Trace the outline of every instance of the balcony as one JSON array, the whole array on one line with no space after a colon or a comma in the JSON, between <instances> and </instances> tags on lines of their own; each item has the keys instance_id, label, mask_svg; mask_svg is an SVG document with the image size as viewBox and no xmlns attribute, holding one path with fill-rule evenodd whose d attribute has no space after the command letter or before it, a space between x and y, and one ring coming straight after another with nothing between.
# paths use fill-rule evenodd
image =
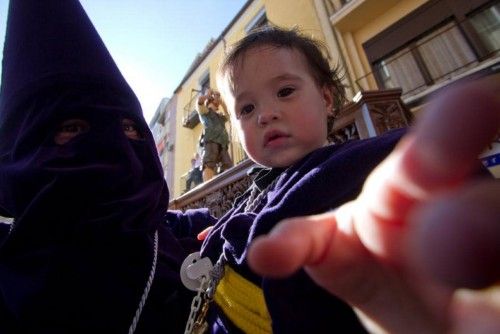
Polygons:
<instances>
[{"instance_id":1,"label":"balcony","mask_svg":"<svg viewBox=\"0 0 500 334\"><path fill-rule=\"evenodd\" d=\"M401 101L401 89L392 89L381 91L366 91L358 93L352 102L348 103L336 114L334 123L329 133L329 139L334 145L350 140L367 138L377 136L391 129L406 127L411 123L412 115ZM173 200L169 204L169 208L182 210L206 207L216 217L220 217L230 209L235 199L246 191L251 186L251 178L247 175L247 171L256 164L247 158L235 166Z\"/></svg>"},{"instance_id":2,"label":"balcony","mask_svg":"<svg viewBox=\"0 0 500 334\"><path fill-rule=\"evenodd\" d=\"M324 2L331 24L342 31L346 31L358 29L368 22L369 18L382 15L392 7L397 4L400 0L385 0L381 1L371 0L324 0Z\"/></svg>"},{"instance_id":3,"label":"balcony","mask_svg":"<svg viewBox=\"0 0 500 334\"><path fill-rule=\"evenodd\" d=\"M195 108L196 104L196 101L199 95L199 92L193 89L192 94L190 100L183 109L182 123L184 127L192 129L200 122L198 114Z\"/></svg>"},{"instance_id":4,"label":"balcony","mask_svg":"<svg viewBox=\"0 0 500 334\"><path fill-rule=\"evenodd\" d=\"M378 34L364 44L366 54L372 70L366 74L360 72L355 80L356 86L363 90L378 88L382 89L401 88L403 101L412 108L420 105L430 95L456 81L467 79L474 79L498 73L500 69L500 19L497 14L500 5L496 4L472 14L467 18L462 20L447 20L438 24L432 21L422 25L420 20L426 20L429 12L435 7L424 7L425 11L418 15L409 15ZM405 27L405 31L416 31L398 39L400 27ZM423 27L417 31L415 27Z\"/></svg>"}]
</instances>

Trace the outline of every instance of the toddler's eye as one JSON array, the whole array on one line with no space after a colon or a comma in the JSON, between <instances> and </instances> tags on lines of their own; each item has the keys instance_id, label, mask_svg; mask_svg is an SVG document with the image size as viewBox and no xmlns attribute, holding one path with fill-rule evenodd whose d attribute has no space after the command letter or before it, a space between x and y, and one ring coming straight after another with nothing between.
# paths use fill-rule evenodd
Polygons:
<instances>
[{"instance_id":1,"label":"toddler's eye","mask_svg":"<svg viewBox=\"0 0 500 334\"><path fill-rule=\"evenodd\" d=\"M287 87L280 89L277 94L279 98L280 97L286 97L293 93L295 90L295 88L290 87Z\"/></svg>"},{"instance_id":2,"label":"toddler's eye","mask_svg":"<svg viewBox=\"0 0 500 334\"><path fill-rule=\"evenodd\" d=\"M90 129L90 125L87 121L80 119L68 119L70 120L63 121L58 127L54 136L54 140L57 145L62 145L68 142L73 138L88 131Z\"/></svg>"},{"instance_id":3,"label":"toddler's eye","mask_svg":"<svg viewBox=\"0 0 500 334\"><path fill-rule=\"evenodd\" d=\"M126 118L122 120L122 127L124 132L127 137L134 140L138 140L143 139L143 136L137 124L133 120Z\"/></svg>"},{"instance_id":4,"label":"toddler's eye","mask_svg":"<svg viewBox=\"0 0 500 334\"><path fill-rule=\"evenodd\" d=\"M250 104L242 107L238 116L245 116L251 113L255 108L255 106L251 104Z\"/></svg>"}]
</instances>

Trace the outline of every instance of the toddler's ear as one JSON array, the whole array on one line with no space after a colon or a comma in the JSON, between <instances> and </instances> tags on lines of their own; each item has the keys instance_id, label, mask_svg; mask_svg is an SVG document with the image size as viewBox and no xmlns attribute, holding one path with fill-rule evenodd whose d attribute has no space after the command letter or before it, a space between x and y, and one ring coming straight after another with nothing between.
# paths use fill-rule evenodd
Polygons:
<instances>
[{"instance_id":1,"label":"toddler's ear","mask_svg":"<svg viewBox=\"0 0 500 334\"><path fill-rule=\"evenodd\" d=\"M334 98L333 93L331 88L326 85L325 84L322 88L322 95L325 105L328 115L333 115L334 102Z\"/></svg>"}]
</instances>

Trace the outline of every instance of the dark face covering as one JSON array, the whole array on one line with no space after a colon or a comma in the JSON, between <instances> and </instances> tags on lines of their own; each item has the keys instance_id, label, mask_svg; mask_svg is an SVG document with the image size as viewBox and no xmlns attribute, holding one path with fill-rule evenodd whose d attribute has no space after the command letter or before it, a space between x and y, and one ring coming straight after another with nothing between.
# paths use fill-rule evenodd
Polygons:
<instances>
[{"instance_id":1,"label":"dark face covering","mask_svg":"<svg viewBox=\"0 0 500 334\"><path fill-rule=\"evenodd\" d=\"M159 219L152 214L161 201L163 209L169 198L153 141L142 117L138 117L128 101L115 92L91 87L76 88L56 87L41 96L37 96L24 105L21 115L25 115L8 151L2 157L0 181L2 185L2 207L19 221L34 211L38 216L41 212L56 215L62 211L77 211L76 216L99 226L101 219L115 219L121 221L120 226L116 225L107 232L115 233L117 228L128 231L153 231L157 228L155 223L134 225L136 219L144 220ZM69 119L80 119L88 123L89 129L59 146L54 139L60 129L61 123ZM126 136L122 123L123 119L134 120L142 139L131 139ZM60 200L68 199L66 205L61 205ZM55 231L65 227L52 226ZM83 88L87 94L81 96ZM125 208L117 212L116 207ZM62 219L69 219L66 213Z\"/></svg>"},{"instance_id":2,"label":"dark face covering","mask_svg":"<svg viewBox=\"0 0 500 334\"><path fill-rule=\"evenodd\" d=\"M0 332L28 331L54 333L74 333L99 329L109 333L127 332L144 290L153 259L153 240L155 231L159 230L162 262L158 266L152 290L160 299L150 299L143 316L143 322L154 316L153 307L164 312L161 319L172 317L172 325L185 317L185 311L176 300L182 288L178 276L178 265L187 254L180 251L176 240L163 225L168 199L168 192L152 136L144 119L137 99L124 80L94 29L77 1L43 0L11 0L3 64L2 88L0 98L0 215L15 217L8 235L0 236ZM54 138L61 132L61 123L71 119L83 120L89 127L64 144L57 144ZM124 119L134 121L140 138L132 139L126 136L122 123ZM151 321L148 325L156 330L165 330Z\"/></svg>"}]
</instances>

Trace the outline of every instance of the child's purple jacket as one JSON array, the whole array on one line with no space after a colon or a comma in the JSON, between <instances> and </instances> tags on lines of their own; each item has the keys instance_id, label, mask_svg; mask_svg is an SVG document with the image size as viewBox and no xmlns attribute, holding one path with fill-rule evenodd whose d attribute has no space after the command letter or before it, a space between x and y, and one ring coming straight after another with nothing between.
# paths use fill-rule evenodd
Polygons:
<instances>
[{"instance_id":1,"label":"child's purple jacket","mask_svg":"<svg viewBox=\"0 0 500 334\"><path fill-rule=\"evenodd\" d=\"M284 280L263 279L252 272L247 265L246 256L248 246L255 237L267 233L281 220L290 217L316 214L332 210L357 196L369 172L388 155L405 131L396 130L379 137L358 141L353 141L343 145L324 147L312 153L280 174L276 184L269 192L259 213L244 213L246 195L237 200L234 208L221 218L203 245L202 256L209 256L215 264L222 250L227 262L235 271L258 286L263 290L274 333L319 333L324 332L355 333L364 331L351 308L316 285L311 280L302 270ZM211 330L216 333L235 332L239 331L222 313L215 304L210 314Z\"/></svg>"}]
</instances>

